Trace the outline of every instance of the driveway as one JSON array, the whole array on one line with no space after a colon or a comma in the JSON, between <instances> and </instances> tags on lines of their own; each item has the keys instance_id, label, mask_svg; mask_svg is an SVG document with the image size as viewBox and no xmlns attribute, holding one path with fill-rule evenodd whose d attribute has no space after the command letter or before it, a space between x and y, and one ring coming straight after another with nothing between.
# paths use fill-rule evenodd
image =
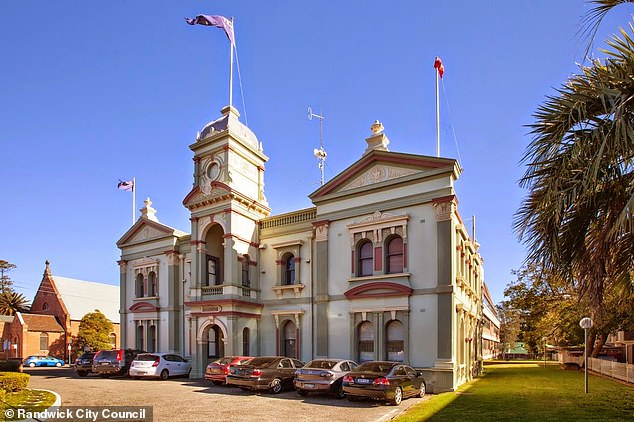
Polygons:
<instances>
[{"instance_id":1,"label":"driveway","mask_svg":"<svg viewBox=\"0 0 634 422\"><path fill-rule=\"evenodd\" d=\"M403 401L400 406L391 406L372 401L351 402L345 399L339 400L326 396L310 395L306 397L299 397L293 390L276 395L251 393L232 387L216 386L202 380L177 378L166 381L154 380L134 380L122 377L104 378L93 376L82 378L78 377L71 368L29 368L24 370L31 375L29 387L52 390L60 394L63 406L85 406L144 405L153 407L154 421L270 421L274 420L331 422L336 421L387 421L411 406L427 398L411 398Z\"/></svg>"}]
</instances>

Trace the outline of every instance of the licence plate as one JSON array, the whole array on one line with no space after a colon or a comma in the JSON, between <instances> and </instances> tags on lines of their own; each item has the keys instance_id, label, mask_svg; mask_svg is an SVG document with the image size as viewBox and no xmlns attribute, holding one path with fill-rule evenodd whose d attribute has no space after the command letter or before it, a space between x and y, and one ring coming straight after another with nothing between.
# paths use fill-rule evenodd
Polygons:
<instances>
[{"instance_id":1,"label":"licence plate","mask_svg":"<svg viewBox=\"0 0 634 422\"><path fill-rule=\"evenodd\" d=\"M308 388L311 389L315 388L315 385L313 384L306 384L305 382L304 387L304 388Z\"/></svg>"},{"instance_id":2,"label":"licence plate","mask_svg":"<svg viewBox=\"0 0 634 422\"><path fill-rule=\"evenodd\" d=\"M359 384L369 384L371 383L371 379L359 378L355 381Z\"/></svg>"}]
</instances>

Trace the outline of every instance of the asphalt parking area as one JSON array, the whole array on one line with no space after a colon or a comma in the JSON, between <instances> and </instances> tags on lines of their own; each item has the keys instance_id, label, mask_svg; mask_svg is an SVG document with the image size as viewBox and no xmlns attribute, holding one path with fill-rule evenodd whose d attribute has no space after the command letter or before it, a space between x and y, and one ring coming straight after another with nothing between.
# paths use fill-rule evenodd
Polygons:
<instances>
[{"instance_id":1,"label":"asphalt parking area","mask_svg":"<svg viewBox=\"0 0 634 422\"><path fill-rule=\"evenodd\" d=\"M388 421L409 407L425 399L411 398L403 401L400 406L391 406L375 401L352 402L319 395L298 396L295 391L286 391L276 395L243 391L235 387L216 386L203 380L176 378L165 381L149 379L134 380L126 377L103 378L96 376L78 377L71 368L29 368L24 371L32 375L29 387L52 390L60 394L63 406L142 406L153 406L154 421L278 421L282 419L297 421Z\"/></svg>"}]
</instances>

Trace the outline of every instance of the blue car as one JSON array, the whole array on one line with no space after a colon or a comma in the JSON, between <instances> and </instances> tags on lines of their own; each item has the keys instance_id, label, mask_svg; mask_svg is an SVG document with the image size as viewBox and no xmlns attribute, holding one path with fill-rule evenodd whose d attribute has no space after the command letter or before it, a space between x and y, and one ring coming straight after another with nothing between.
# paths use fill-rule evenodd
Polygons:
<instances>
[{"instance_id":1,"label":"blue car","mask_svg":"<svg viewBox=\"0 0 634 422\"><path fill-rule=\"evenodd\" d=\"M52 356L37 356L33 355L35 356L30 356L26 358L23 365L28 367L45 366L51 366L60 367L66 363L62 360Z\"/></svg>"}]
</instances>

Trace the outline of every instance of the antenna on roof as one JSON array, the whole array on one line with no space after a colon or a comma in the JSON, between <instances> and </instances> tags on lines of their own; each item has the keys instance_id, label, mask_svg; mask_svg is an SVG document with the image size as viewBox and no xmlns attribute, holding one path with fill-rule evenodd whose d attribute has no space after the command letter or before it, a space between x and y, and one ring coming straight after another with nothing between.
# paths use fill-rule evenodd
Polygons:
<instances>
[{"instance_id":1,"label":"antenna on roof","mask_svg":"<svg viewBox=\"0 0 634 422\"><path fill-rule=\"evenodd\" d=\"M320 170L320 185L324 185L324 166L327 154L323 147L323 112L319 112L322 114L313 114L311 107L308 107L308 118L310 121L314 117L319 119L320 123L320 149L315 148L313 152L315 158L317 158L319 162L318 166Z\"/></svg>"}]
</instances>

